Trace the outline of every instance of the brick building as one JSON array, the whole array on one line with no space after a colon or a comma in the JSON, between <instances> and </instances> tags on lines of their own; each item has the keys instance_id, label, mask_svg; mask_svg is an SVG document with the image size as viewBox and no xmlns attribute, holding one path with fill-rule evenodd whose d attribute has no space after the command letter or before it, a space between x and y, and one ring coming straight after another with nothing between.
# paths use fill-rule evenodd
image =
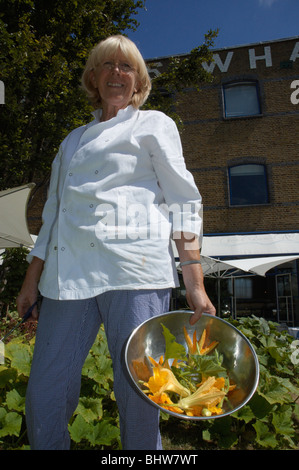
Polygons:
<instances>
[{"instance_id":1,"label":"brick building","mask_svg":"<svg viewBox=\"0 0 299 470\"><path fill-rule=\"evenodd\" d=\"M221 260L284 255L299 255L299 60L299 37L288 39L252 44L214 51L214 62L202 65L213 74L214 79L211 84L202 84L200 91L186 89L176 99L176 109L184 123L182 142L188 169L192 172L203 198L204 230L203 253ZM265 277L249 276L234 280L235 290L234 305L237 315L255 314L292 325L299 325L298 278L298 261L294 260L277 266L269 271ZM155 59L151 74L157 74L167 66L168 58ZM231 308L231 299L227 299L227 306Z\"/></svg>"}]
</instances>

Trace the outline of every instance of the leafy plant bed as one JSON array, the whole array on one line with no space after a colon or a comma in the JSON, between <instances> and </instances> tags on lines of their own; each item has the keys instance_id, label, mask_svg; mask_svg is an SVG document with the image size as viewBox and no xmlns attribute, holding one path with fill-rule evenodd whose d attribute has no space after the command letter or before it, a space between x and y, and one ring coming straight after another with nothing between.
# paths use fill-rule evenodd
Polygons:
<instances>
[{"instance_id":1,"label":"leafy plant bed","mask_svg":"<svg viewBox=\"0 0 299 470\"><path fill-rule=\"evenodd\" d=\"M299 432L299 407L298 400L299 392L297 355L292 355L294 342L294 338L285 332L279 332L276 324L257 317L246 317L237 321L228 320L250 339L258 355L260 366L260 379L258 388L252 399L241 409L232 415L202 422L184 421L162 413L161 418L161 432L165 450L254 449L297 449ZM119 433L117 408L113 393L113 380L112 365L104 332L101 329L83 367L80 403L69 425L73 450L103 449L116 450L121 448ZM28 449L24 412L26 387L29 375L34 344L34 327L25 325L20 330L16 330L5 346L5 364L0 365L0 449ZM2 337L9 326L3 322L0 328Z\"/></svg>"},{"instance_id":2,"label":"leafy plant bed","mask_svg":"<svg viewBox=\"0 0 299 470\"><path fill-rule=\"evenodd\" d=\"M120 443L117 408L113 393L113 380L112 363L108 351L106 339L104 332L100 330L96 340L85 362L82 373L82 382L80 402L69 425L72 449L120 449ZM27 332L19 331L19 336L14 332L10 341L5 344L5 364L0 365L0 450L30 449L26 433L25 412L25 398L26 388L29 376L34 345L34 335L30 340L26 339Z\"/></svg>"},{"instance_id":3,"label":"leafy plant bed","mask_svg":"<svg viewBox=\"0 0 299 470\"><path fill-rule=\"evenodd\" d=\"M276 324L254 316L243 318L237 321L228 320L248 337L255 349L260 363L260 378L258 388L254 396L243 408L229 416L203 422L191 422L183 423L175 418L164 416L161 423L162 434L164 441L164 448L173 449L235 449L239 450L266 449L298 449L299 425L299 408L298 365L292 356L294 338L285 332L279 332Z\"/></svg>"}]
</instances>

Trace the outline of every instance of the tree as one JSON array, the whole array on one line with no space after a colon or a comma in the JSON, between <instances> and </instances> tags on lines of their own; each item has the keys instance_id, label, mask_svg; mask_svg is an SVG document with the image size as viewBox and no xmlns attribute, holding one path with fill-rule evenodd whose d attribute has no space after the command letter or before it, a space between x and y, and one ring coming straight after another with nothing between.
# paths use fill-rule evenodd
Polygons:
<instances>
[{"instance_id":1,"label":"tree","mask_svg":"<svg viewBox=\"0 0 299 470\"><path fill-rule=\"evenodd\" d=\"M24 276L28 266L26 259L29 250L25 248L11 248L6 250L1 256L2 258L2 263L0 267L0 317L1 317L7 314L9 310L12 311L16 309L16 298L19 292L24 279Z\"/></svg>"},{"instance_id":2,"label":"tree","mask_svg":"<svg viewBox=\"0 0 299 470\"><path fill-rule=\"evenodd\" d=\"M193 49L188 55L184 56L171 57L165 71L153 79L152 84L152 92L145 106L148 109L158 109L173 117L179 126L182 124L179 116L174 112L174 105L179 99L180 93L187 87L193 87L200 91L200 85L204 82L212 82L213 78L212 74L204 69L201 65L205 62L210 63L213 59L213 55L212 48L214 44L214 40L218 34L218 30L210 30L205 34L203 44Z\"/></svg>"},{"instance_id":3,"label":"tree","mask_svg":"<svg viewBox=\"0 0 299 470\"><path fill-rule=\"evenodd\" d=\"M1 106L0 124L1 128L0 170L0 189L20 185L29 181L43 180L49 169L51 163L60 143L69 131L91 119L89 104L80 89L80 79L83 68L91 48L99 41L107 36L123 32L137 27L135 16L139 8L144 7L144 1L138 0L60 0L0 0L0 26L1 74L0 78L5 85L5 104Z\"/></svg>"}]
</instances>

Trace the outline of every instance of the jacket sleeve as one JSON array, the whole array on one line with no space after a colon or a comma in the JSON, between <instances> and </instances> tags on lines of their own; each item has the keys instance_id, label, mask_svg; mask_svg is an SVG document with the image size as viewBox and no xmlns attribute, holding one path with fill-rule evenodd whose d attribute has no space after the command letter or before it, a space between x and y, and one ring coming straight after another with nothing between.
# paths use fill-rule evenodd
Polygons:
<instances>
[{"instance_id":1,"label":"jacket sleeve","mask_svg":"<svg viewBox=\"0 0 299 470\"><path fill-rule=\"evenodd\" d=\"M30 262L32 261L33 257L37 257L45 261L48 245L50 239L52 228L54 223L56 219L58 207L58 187L61 163L62 153L62 147L60 147L58 152L55 158L52 163L50 183L49 188L47 200L44 207L42 215L42 225L34 247L31 251L27 256L27 261Z\"/></svg>"},{"instance_id":2,"label":"jacket sleeve","mask_svg":"<svg viewBox=\"0 0 299 470\"><path fill-rule=\"evenodd\" d=\"M176 125L173 120L164 115L163 119L154 135L154 148L151 149L151 155L154 168L158 181L163 193L166 204L166 208L170 212L169 217L172 223L172 234L175 239L178 232L192 233L200 238L202 234L202 218L200 214L202 213L202 199L193 177L191 173L187 170L183 154L180 136Z\"/></svg>"}]
</instances>

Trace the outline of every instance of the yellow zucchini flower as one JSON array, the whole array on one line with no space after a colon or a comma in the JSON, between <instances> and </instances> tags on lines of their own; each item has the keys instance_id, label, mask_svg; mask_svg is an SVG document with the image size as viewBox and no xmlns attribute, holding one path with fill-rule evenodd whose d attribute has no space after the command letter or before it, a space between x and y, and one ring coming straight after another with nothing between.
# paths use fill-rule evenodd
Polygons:
<instances>
[{"instance_id":1,"label":"yellow zucchini flower","mask_svg":"<svg viewBox=\"0 0 299 470\"><path fill-rule=\"evenodd\" d=\"M157 366L153 367L153 376L150 377L147 383L143 384L148 387L151 392L155 394L157 393L161 394L161 393L166 391L170 391L174 392L178 394L182 397L186 397L190 395L190 391L186 388L181 385L176 378L171 370L162 366L158 363Z\"/></svg>"},{"instance_id":2,"label":"yellow zucchini flower","mask_svg":"<svg viewBox=\"0 0 299 470\"><path fill-rule=\"evenodd\" d=\"M180 399L180 401L175 405L187 412L198 406L207 408L215 406L220 403L224 396L225 396L225 392L221 390L215 386L216 378L214 377L209 377L200 386L194 393L186 397Z\"/></svg>"},{"instance_id":3,"label":"yellow zucchini flower","mask_svg":"<svg viewBox=\"0 0 299 470\"><path fill-rule=\"evenodd\" d=\"M206 329L204 329L202 334L199 340L197 342L196 330L194 331L192 341L184 325L184 334L185 338L188 348L189 354L198 354L203 355L207 354L211 351L219 344L217 341L213 341L209 344L207 344L206 331Z\"/></svg>"},{"instance_id":4,"label":"yellow zucchini flower","mask_svg":"<svg viewBox=\"0 0 299 470\"><path fill-rule=\"evenodd\" d=\"M154 402L162 407L167 409L176 413L182 414L184 412L179 408L177 408L173 402L171 400L168 394L164 392L161 393L157 393L153 395L149 395L149 398Z\"/></svg>"}]
</instances>

